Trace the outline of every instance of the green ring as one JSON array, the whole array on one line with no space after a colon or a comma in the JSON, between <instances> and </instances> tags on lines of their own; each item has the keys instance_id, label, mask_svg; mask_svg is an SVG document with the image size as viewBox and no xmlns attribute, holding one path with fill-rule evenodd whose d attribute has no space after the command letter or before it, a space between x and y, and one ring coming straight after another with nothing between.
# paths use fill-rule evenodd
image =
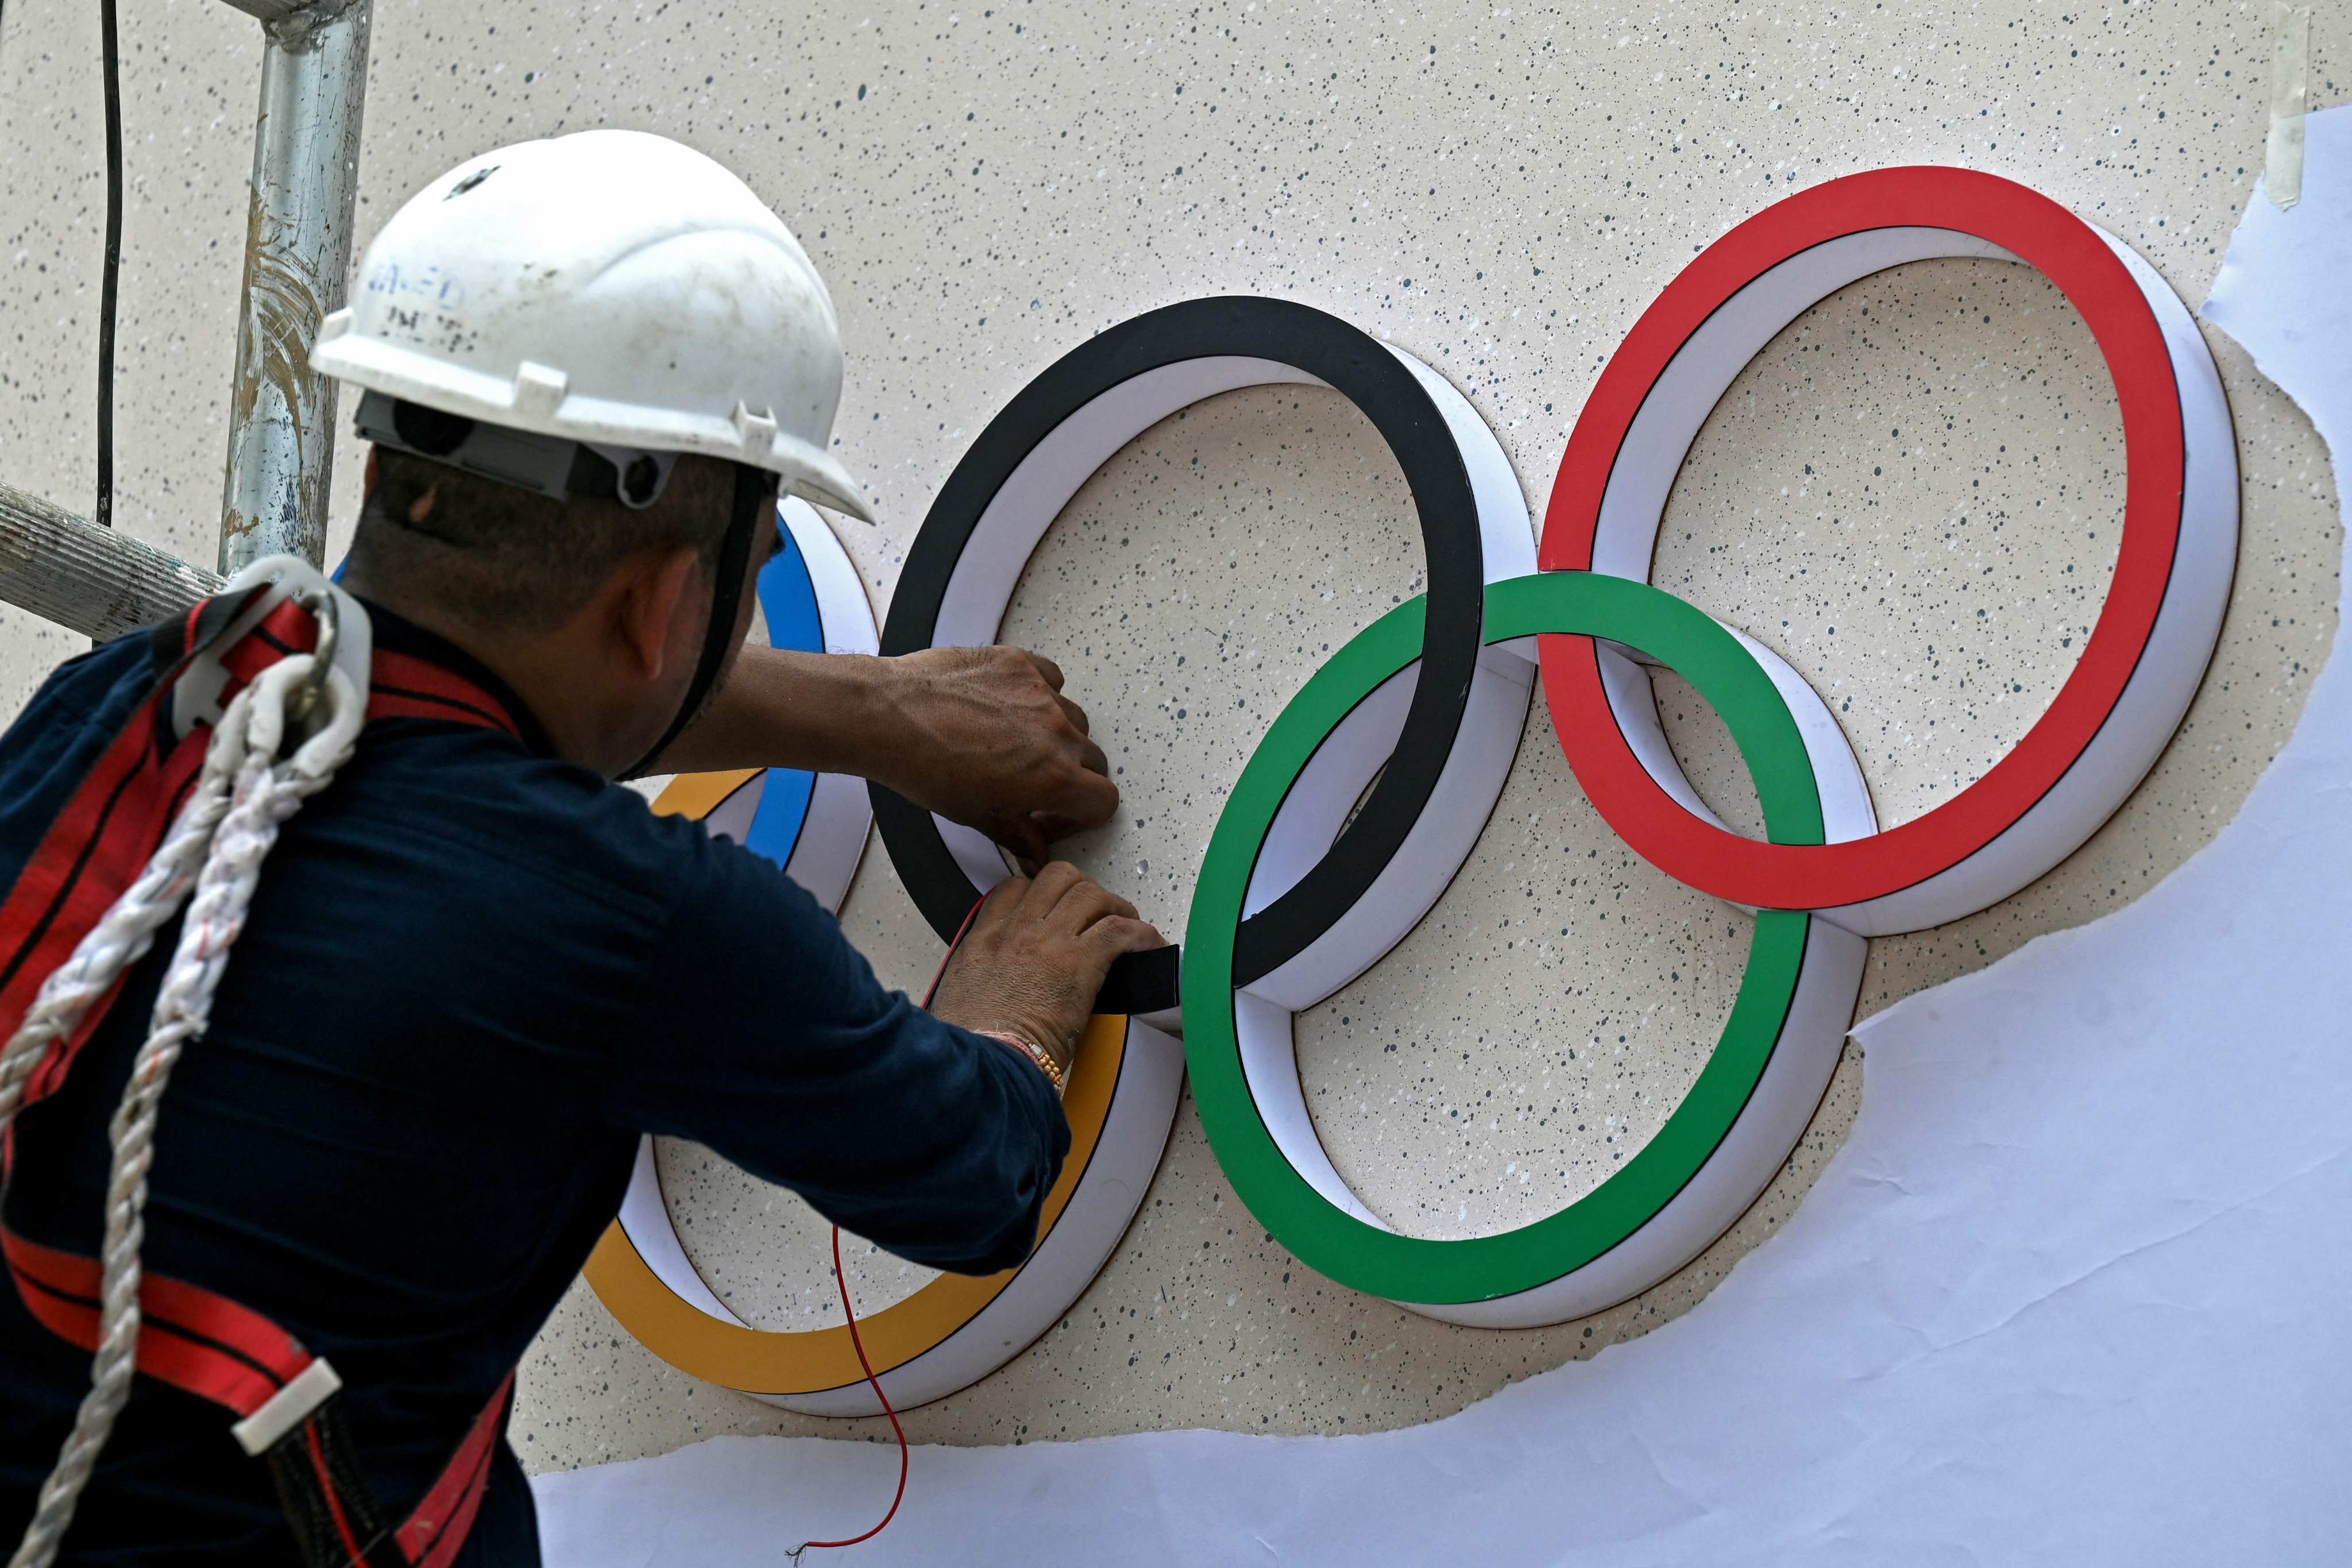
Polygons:
<instances>
[{"instance_id":1,"label":"green ring","mask_svg":"<svg viewBox=\"0 0 2352 1568\"><path fill-rule=\"evenodd\" d=\"M1416 596L1359 634L1321 667L1277 717L1245 767L1219 818L1198 878L1181 954L1188 1069L1202 1121L1220 1164L1255 1218L1302 1261L1341 1285L1393 1300L1439 1304L1490 1300L1545 1285L1600 1257L1646 1224L1695 1176L1734 1124L1769 1063L1797 990L1812 916L1801 911L1759 911L1734 1009L1708 1061L1682 1103L1643 1148L1599 1186L1556 1214L1501 1235L1450 1241L1402 1237L1345 1213L1318 1193L1282 1154L1260 1117L1242 1069L1234 1016L1232 954L1251 870L1283 800L1318 747L1360 702L1421 656L1424 604ZM1813 771L1796 722L1766 671L1731 632L1695 607L1642 582L1583 572L1549 572L1494 583L1486 590L1486 644L1547 633L1583 634L1640 649L1685 678L1727 724L1753 778L1771 842L1821 844L1823 814Z\"/></svg>"}]
</instances>

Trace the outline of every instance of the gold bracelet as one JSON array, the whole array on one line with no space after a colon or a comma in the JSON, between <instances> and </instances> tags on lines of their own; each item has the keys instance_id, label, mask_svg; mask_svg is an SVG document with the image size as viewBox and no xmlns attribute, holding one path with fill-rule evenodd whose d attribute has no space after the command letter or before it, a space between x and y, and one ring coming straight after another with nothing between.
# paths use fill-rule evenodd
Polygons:
<instances>
[{"instance_id":1,"label":"gold bracelet","mask_svg":"<svg viewBox=\"0 0 2352 1568\"><path fill-rule=\"evenodd\" d=\"M1056 1096L1060 1097L1066 1089L1066 1074L1061 1067L1043 1047L1015 1031L993 1029L973 1031L1011 1047L1030 1059L1047 1078Z\"/></svg>"}]
</instances>

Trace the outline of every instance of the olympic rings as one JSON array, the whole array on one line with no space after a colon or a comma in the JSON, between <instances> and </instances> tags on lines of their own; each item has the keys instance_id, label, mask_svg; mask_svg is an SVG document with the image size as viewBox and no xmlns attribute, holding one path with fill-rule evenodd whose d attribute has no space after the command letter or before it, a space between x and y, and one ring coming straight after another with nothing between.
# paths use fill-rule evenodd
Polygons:
<instances>
[{"instance_id":1,"label":"olympic rings","mask_svg":"<svg viewBox=\"0 0 2352 1568\"><path fill-rule=\"evenodd\" d=\"M1424 606L1417 598L1391 612L1342 647L1277 716L1228 798L1199 874L1184 947L1188 1060L1196 1105L1219 1163L1255 1216L1306 1264L1339 1282L1444 1320L1489 1327L1527 1326L1580 1317L1630 1296L1694 1258L1748 1206L1786 1157L1827 1088L1858 993L1866 941L1806 913L1760 912L1738 1000L1707 1065L1682 1103L1642 1151L1599 1187L1553 1215L1503 1235L1454 1242L1404 1237L1383 1224L1345 1185L1318 1141L1303 1100L1290 1018L1380 960L1395 937L1358 947L1353 970L1326 972L1311 987L1238 982L1231 941L1264 855L1327 746L1351 726L1369 725L1377 692L1406 673L1419 654ZM1522 577L1488 587L1485 634L1490 645L1568 631L1638 647L1684 675L1725 721L1752 773L1769 832L1781 843L1822 843L1826 832L1867 832L1871 825L1857 765L1817 699L1759 649L1678 599L1646 585L1584 572ZM1409 842L1372 895L1423 913L1453 878L1487 817L1433 808L1426 843ZM1341 747L1357 759L1378 756L1377 744ZM1349 777L1324 777L1313 788L1346 790Z\"/></svg>"},{"instance_id":2,"label":"olympic rings","mask_svg":"<svg viewBox=\"0 0 2352 1568\"><path fill-rule=\"evenodd\" d=\"M1817 846L1757 843L1728 832L1699 804L1665 744L1643 674L1585 637L1542 637L1545 689L1568 760L1601 815L1644 859L1693 888L1751 906L1813 910L1864 935L1892 934L1947 922L1986 908L2037 879L2078 847L2136 788L2179 726L2213 651L2231 590L2238 533L2238 481L2232 426L2217 371L2189 313L2153 268L2128 247L2025 186L1988 174L1950 168L1901 168L1849 175L1786 199L1733 229L1690 263L1630 331L1581 412L1562 460L1545 523L1540 564L1646 580L1664 497L1702 421L1748 360L1804 309L1856 279L1906 261L1955 254L2022 260L2055 282L2091 328L2115 378L2126 444L2128 482L2122 545L2108 598L2073 674L2029 734L1979 782L1918 819L1869 836Z\"/></svg>"},{"instance_id":3,"label":"olympic rings","mask_svg":"<svg viewBox=\"0 0 2352 1568\"><path fill-rule=\"evenodd\" d=\"M863 1323L894 1403L936 1398L993 1371L1068 1310L1118 1243L1165 1147L1187 1063L1210 1143L1245 1205L1299 1259L1344 1284L1452 1322L1500 1328L1567 1321L1637 1294L1690 1260L1737 1218L1786 1160L1829 1082L1857 996L1868 938L1954 920L2004 898L2069 855L2128 796L2178 725L2210 658L2229 596L2238 527L2235 447L2217 372L2186 309L2136 252L2022 185L1969 171L1909 168L1841 178L1773 205L1698 255L1629 332L1576 423L1536 552L1512 468L1471 404L1429 367L1318 310L1267 299L1213 299L1163 308L1111 329L1053 364L992 420L949 479L909 552L880 647L887 653L992 641L1025 563L1061 509L1102 462L1160 419L1213 394L1262 384L1328 384L1352 399L1391 446L1414 494L1431 586L1347 643L1284 709L1246 766L1212 834L1182 946L1121 966L1081 1047L1066 1103L1075 1143L1030 1262L990 1281L947 1277ZM2053 280L2088 322L2116 381L2129 467L2124 538L2112 588L2082 658L2046 714L1986 777L1918 820L1881 832L1858 763L1821 698L1776 654L1644 582L1666 494L1706 416L1755 353L1814 301L1877 269L1950 254L2025 261ZM1398 1236L1348 1189L1317 1137L1298 1079L1290 1019L1376 964L1435 903L1480 835L1510 769L1538 671L1566 753L1595 807L1637 853L1679 881L1759 911L1738 1000L1706 1068L1661 1130L1609 1180L1556 1214L1500 1236L1445 1242ZM771 1335L743 1326L695 1275L662 1208L648 1145L626 1206L588 1270L607 1306L658 1354L695 1374L815 1414L872 1412L844 1330ZM817 826L828 780L809 784L805 815L786 774L682 778L663 799L840 893L863 826ZM1732 836L1699 801L1668 749L1638 658L1675 668L1726 721L1757 786L1769 843ZM943 938L1008 868L994 846L877 787L872 810L903 884ZM1136 1014L1176 1026L1180 994L1192 999L1184 1055ZM772 626L798 625L786 589L762 581ZM795 527L814 583L822 546ZM831 873L800 858L832 844Z\"/></svg>"},{"instance_id":4,"label":"olympic rings","mask_svg":"<svg viewBox=\"0 0 2352 1568\"><path fill-rule=\"evenodd\" d=\"M1332 851L1269 879L1238 937L1237 965L1252 980L1302 957L1347 917L1412 830L1459 749L1459 723L1475 689L1517 686L1522 707L1533 674L1523 659L1481 660L1479 632L1483 583L1532 571L1535 560L1518 482L1493 434L1464 396L1428 367L1328 314L1284 300L1239 297L1188 301L1147 313L1102 332L1045 370L993 418L948 479L908 554L881 642L885 654L992 642L1023 567L1055 518L1090 475L1128 442L1180 409L1220 393L1266 384L1328 384L1350 399L1390 445L1415 500L1428 571L1431 638L1424 676L1411 692L1396 758ZM904 886L944 940L950 940L977 896L1009 873L999 849L982 835L932 816L877 785L872 795L884 841ZM1176 1006L1177 952L1172 948L1121 961L1098 1004L1107 1009L1164 1016ZM1498 790L1516 746L1480 759Z\"/></svg>"}]
</instances>

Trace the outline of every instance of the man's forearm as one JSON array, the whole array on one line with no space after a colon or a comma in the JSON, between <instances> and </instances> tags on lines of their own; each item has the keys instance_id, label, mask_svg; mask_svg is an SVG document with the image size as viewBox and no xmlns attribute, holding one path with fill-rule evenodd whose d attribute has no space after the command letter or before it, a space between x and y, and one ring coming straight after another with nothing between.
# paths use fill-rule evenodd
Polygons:
<instances>
[{"instance_id":1,"label":"man's forearm","mask_svg":"<svg viewBox=\"0 0 2352 1568\"><path fill-rule=\"evenodd\" d=\"M931 648L895 658L803 653L746 646L728 682L703 714L649 770L663 773L781 766L856 775L881 784L926 809L974 827L1033 859L1042 859L1051 840L1099 825L1110 816L1118 799L1102 750L1087 737L1085 712L1060 694L1061 672L1051 662L1010 647Z\"/></svg>"},{"instance_id":2,"label":"man's forearm","mask_svg":"<svg viewBox=\"0 0 2352 1568\"><path fill-rule=\"evenodd\" d=\"M650 772L689 773L757 767L782 767L870 776L877 741L889 728L884 689L888 678L885 661L872 657L790 651L746 645L726 683L701 715L658 760Z\"/></svg>"}]
</instances>

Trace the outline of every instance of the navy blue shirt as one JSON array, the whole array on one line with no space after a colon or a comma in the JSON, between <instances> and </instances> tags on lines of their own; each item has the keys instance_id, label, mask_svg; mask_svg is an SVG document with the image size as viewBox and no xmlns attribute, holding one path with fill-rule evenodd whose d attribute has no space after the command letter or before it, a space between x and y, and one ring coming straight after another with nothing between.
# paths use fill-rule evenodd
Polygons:
<instances>
[{"instance_id":1,"label":"navy blue shirt","mask_svg":"<svg viewBox=\"0 0 2352 1568\"><path fill-rule=\"evenodd\" d=\"M1044 1075L1003 1046L940 1023L877 981L830 918L773 866L549 753L537 725L495 676L447 644L378 608L375 641L462 672L509 705L527 738L422 719L376 721L333 783L290 820L269 857L203 1037L181 1058L161 1108L143 1256L146 1268L215 1290L270 1317L338 1369L352 1436L386 1515L405 1518L565 1290L617 1208L642 1131L688 1138L805 1197L826 1217L916 1263L992 1273L1025 1257L1069 1136ZM294 1563L294 1548L263 1464L244 1456L220 1407L142 1375L82 1502L63 1558L72 1563ZM6 1220L31 1241L95 1254L108 1160L105 1129L144 1030L176 923L135 971L59 1093L21 1114ZM0 884L11 884L91 761L143 696L151 673L142 636L100 647L55 673L0 742ZM0 1282L0 1535L14 1542L88 1386L89 1355L45 1331ZM520 1466L502 1442L463 1565L538 1563L536 1524Z\"/></svg>"}]
</instances>

